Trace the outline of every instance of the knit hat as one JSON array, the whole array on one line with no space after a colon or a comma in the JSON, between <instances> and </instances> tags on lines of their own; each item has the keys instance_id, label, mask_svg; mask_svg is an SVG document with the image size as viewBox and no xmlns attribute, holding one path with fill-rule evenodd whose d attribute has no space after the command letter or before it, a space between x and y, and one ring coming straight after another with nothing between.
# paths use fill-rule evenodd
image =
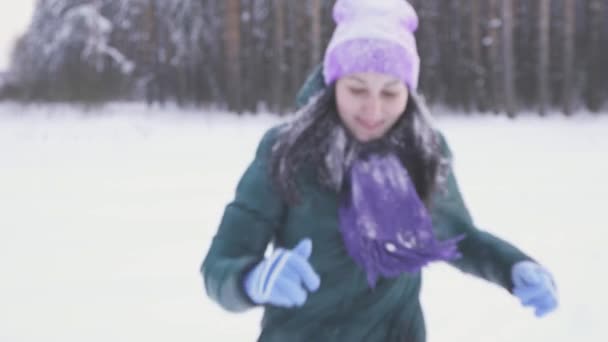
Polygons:
<instances>
[{"instance_id":1,"label":"knit hat","mask_svg":"<svg viewBox=\"0 0 608 342\"><path fill-rule=\"evenodd\" d=\"M392 75L403 81L411 90L415 90L418 84L420 60L417 50L414 33L418 26L418 17L412 6L406 0L337 0L333 10L333 18L337 25L324 56L324 81L328 85L340 78L354 73L373 72Z\"/></svg>"}]
</instances>

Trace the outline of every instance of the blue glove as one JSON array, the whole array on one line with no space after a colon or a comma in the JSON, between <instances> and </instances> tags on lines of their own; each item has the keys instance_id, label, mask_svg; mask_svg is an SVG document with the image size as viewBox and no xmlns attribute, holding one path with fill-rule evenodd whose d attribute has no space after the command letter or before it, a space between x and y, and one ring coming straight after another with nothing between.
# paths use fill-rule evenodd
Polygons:
<instances>
[{"instance_id":1,"label":"blue glove","mask_svg":"<svg viewBox=\"0 0 608 342\"><path fill-rule=\"evenodd\" d=\"M541 317L557 308L558 303L556 287L553 279L550 273L544 268L536 263L529 261L522 261L515 264L512 269L512 278L514 286L513 293L521 302L525 306L530 306L534 308L537 317Z\"/></svg>"},{"instance_id":2,"label":"blue glove","mask_svg":"<svg viewBox=\"0 0 608 342\"><path fill-rule=\"evenodd\" d=\"M318 290L321 280L308 261L312 251L312 243L310 239L304 239L292 250L287 250L280 248L276 249L272 255L261 262L245 276L244 286L245 291L252 301L258 304L270 304L285 307L303 306L309 293Z\"/></svg>"}]
</instances>

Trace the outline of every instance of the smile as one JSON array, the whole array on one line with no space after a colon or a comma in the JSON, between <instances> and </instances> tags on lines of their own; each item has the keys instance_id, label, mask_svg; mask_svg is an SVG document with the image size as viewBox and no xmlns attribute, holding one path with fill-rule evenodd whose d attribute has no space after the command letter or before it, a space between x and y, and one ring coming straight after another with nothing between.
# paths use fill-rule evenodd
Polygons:
<instances>
[{"instance_id":1,"label":"smile","mask_svg":"<svg viewBox=\"0 0 608 342\"><path fill-rule=\"evenodd\" d=\"M373 121L375 122L368 121L358 118L356 118L356 121L359 125L368 130L374 130L379 128L383 125L383 121Z\"/></svg>"}]
</instances>

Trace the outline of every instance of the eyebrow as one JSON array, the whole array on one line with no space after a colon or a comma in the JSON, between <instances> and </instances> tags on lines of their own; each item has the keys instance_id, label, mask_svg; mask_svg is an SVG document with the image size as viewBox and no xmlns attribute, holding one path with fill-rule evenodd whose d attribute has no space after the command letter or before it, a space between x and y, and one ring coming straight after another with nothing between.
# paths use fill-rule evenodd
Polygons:
<instances>
[{"instance_id":1,"label":"eyebrow","mask_svg":"<svg viewBox=\"0 0 608 342\"><path fill-rule=\"evenodd\" d=\"M366 84L367 83L363 80L355 76L349 76L346 78L357 81L360 83Z\"/></svg>"},{"instance_id":2,"label":"eyebrow","mask_svg":"<svg viewBox=\"0 0 608 342\"><path fill-rule=\"evenodd\" d=\"M356 76L349 76L346 78L353 80L354 80L365 85L368 83ZM384 84L384 87L392 86L401 82L400 80L396 79L395 79Z\"/></svg>"},{"instance_id":3,"label":"eyebrow","mask_svg":"<svg viewBox=\"0 0 608 342\"><path fill-rule=\"evenodd\" d=\"M394 81L390 81L384 84L386 85L383 86L387 87L388 86L392 86L399 83L400 82L402 81L399 80L392 80Z\"/></svg>"}]
</instances>

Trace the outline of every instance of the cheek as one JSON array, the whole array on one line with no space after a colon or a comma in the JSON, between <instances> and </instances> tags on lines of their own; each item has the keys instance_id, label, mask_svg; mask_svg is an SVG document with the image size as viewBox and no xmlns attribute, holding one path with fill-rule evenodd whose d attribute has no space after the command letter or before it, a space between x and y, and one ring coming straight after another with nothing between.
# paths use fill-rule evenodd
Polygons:
<instances>
[{"instance_id":1,"label":"cheek","mask_svg":"<svg viewBox=\"0 0 608 342\"><path fill-rule=\"evenodd\" d=\"M405 111L408 99L406 96L406 98L399 101L395 101L387 106L386 109L385 114L386 112L389 119L389 120L394 121L393 122L397 120L402 116Z\"/></svg>"},{"instance_id":2,"label":"cheek","mask_svg":"<svg viewBox=\"0 0 608 342\"><path fill-rule=\"evenodd\" d=\"M357 99L353 97L343 93L336 93L336 103L339 116L342 120L347 122L352 121L357 114L358 110L358 103Z\"/></svg>"},{"instance_id":3,"label":"cheek","mask_svg":"<svg viewBox=\"0 0 608 342\"><path fill-rule=\"evenodd\" d=\"M401 104L393 104L388 107L387 107L385 111L388 121L393 122L397 121L405 111L405 105Z\"/></svg>"}]
</instances>

